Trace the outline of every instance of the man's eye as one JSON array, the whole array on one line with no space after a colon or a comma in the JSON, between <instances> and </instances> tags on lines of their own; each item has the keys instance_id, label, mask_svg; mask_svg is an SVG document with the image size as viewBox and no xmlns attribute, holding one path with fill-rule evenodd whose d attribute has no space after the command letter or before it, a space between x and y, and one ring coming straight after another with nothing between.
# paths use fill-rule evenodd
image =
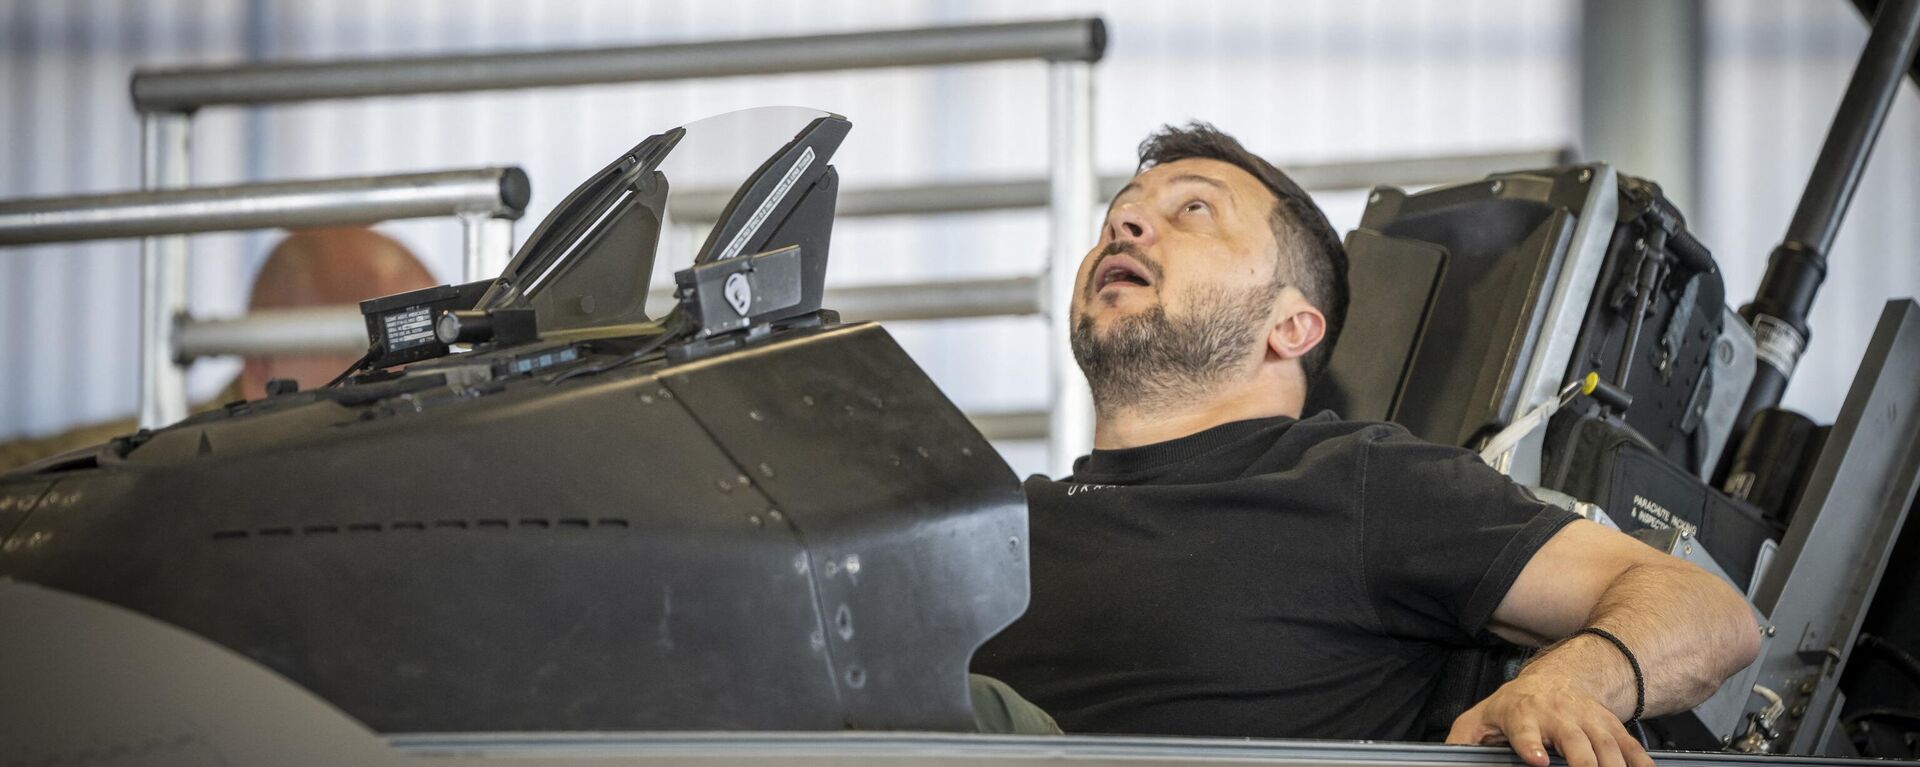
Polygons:
<instances>
[{"instance_id":1,"label":"man's eye","mask_svg":"<svg viewBox=\"0 0 1920 767\"><path fill-rule=\"evenodd\" d=\"M1207 204L1203 201L1195 200L1189 202L1184 206L1183 211L1188 213L1197 212L1204 212L1208 210Z\"/></svg>"}]
</instances>

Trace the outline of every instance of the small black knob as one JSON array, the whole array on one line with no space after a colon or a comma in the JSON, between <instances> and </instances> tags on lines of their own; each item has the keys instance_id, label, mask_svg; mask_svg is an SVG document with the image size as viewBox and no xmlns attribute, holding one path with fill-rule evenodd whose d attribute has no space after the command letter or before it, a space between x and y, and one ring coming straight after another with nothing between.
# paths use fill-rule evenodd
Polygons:
<instances>
[{"instance_id":1,"label":"small black knob","mask_svg":"<svg viewBox=\"0 0 1920 767\"><path fill-rule=\"evenodd\" d=\"M1633 399L1631 394L1615 385L1604 381L1598 381L1589 395L1604 408L1617 413L1623 413L1631 406Z\"/></svg>"}]
</instances>

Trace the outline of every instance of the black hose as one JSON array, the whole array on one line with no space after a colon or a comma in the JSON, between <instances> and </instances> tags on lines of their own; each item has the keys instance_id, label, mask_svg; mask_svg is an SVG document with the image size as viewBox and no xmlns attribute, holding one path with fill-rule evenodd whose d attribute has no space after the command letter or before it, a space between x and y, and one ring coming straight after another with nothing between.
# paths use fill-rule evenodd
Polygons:
<instances>
[{"instance_id":1,"label":"black hose","mask_svg":"<svg viewBox=\"0 0 1920 767\"><path fill-rule=\"evenodd\" d=\"M1860 721L1879 720L1894 720L1906 722L1911 728L1920 728L1920 711L1909 709L1900 709L1884 707L1876 707L1855 712L1846 716L1843 721L1844 726L1850 727Z\"/></svg>"},{"instance_id":2,"label":"black hose","mask_svg":"<svg viewBox=\"0 0 1920 767\"><path fill-rule=\"evenodd\" d=\"M693 325L677 307L661 324L660 333L634 350L607 362L568 370L547 379L547 385L552 386L577 377L601 374L643 360L656 353L667 344L682 337Z\"/></svg>"},{"instance_id":3,"label":"black hose","mask_svg":"<svg viewBox=\"0 0 1920 767\"><path fill-rule=\"evenodd\" d=\"M1904 674L1915 686L1920 686L1920 660L1898 645L1882 637L1867 633L1861 633L1856 643L1856 648L1871 651L1889 662Z\"/></svg>"},{"instance_id":4,"label":"black hose","mask_svg":"<svg viewBox=\"0 0 1920 767\"><path fill-rule=\"evenodd\" d=\"M354 374L364 369L374 359L377 349L371 348L346 369L319 388L324 389L330 389L338 385Z\"/></svg>"},{"instance_id":5,"label":"black hose","mask_svg":"<svg viewBox=\"0 0 1920 767\"><path fill-rule=\"evenodd\" d=\"M1689 232L1683 229L1674 233L1668 240L1668 250L1687 271L1694 273L1708 273L1717 271L1717 267L1708 249Z\"/></svg>"}]
</instances>

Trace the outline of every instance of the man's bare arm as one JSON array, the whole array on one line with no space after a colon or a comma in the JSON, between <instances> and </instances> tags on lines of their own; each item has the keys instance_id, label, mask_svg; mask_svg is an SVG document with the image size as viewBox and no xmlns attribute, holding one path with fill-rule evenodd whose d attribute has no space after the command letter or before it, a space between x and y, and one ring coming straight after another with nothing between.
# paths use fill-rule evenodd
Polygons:
<instances>
[{"instance_id":1,"label":"man's bare arm","mask_svg":"<svg viewBox=\"0 0 1920 767\"><path fill-rule=\"evenodd\" d=\"M1489 630L1515 643L1539 646L1591 626L1613 633L1633 652L1644 674L1646 717L1685 710L1708 698L1727 677L1752 662L1759 650L1759 630L1744 599L1729 584L1689 564L1659 552L1634 539L1589 522L1577 521L1562 529L1535 554L1495 612ZM1449 742L1507 741L1529 764L1546 765L1543 746L1558 749L1573 767L1651 764L1644 752L1619 723L1634 713L1636 693L1633 673L1624 655L1606 639L1584 633L1551 646L1526 667L1518 677L1457 720Z\"/></svg>"}]
</instances>

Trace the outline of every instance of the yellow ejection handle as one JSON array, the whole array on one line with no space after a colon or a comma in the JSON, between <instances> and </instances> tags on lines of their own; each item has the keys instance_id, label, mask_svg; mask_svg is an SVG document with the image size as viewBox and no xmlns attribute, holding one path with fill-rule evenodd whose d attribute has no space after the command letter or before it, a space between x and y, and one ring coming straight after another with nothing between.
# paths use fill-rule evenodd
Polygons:
<instances>
[{"instance_id":1,"label":"yellow ejection handle","mask_svg":"<svg viewBox=\"0 0 1920 767\"><path fill-rule=\"evenodd\" d=\"M1507 427L1489 439L1480 452L1483 461L1498 468L1501 456L1511 450L1526 436L1546 423L1553 414L1579 396L1591 396L1605 408L1618 412L1623 411L1631 404L1632 397L1621 389L1601 380L1597 372L1590 372L1585 376L1564 386L1556 399L1546 402L1517 418Z\"/></svg>"},{"instance_id":2,"label":"yellow ejection handle","mask_svg":"<svg viewBox=\"0 0 1920 767\"><path fill-rule=\"evenodd\" d=\"M1597 372L1590 372L1581 382L1581 393L1592 398L1604 408L1617 413L1626 411L1634 401L1632 395L1619 387L1601 380Z\"/></svg>"}]
</instances>

